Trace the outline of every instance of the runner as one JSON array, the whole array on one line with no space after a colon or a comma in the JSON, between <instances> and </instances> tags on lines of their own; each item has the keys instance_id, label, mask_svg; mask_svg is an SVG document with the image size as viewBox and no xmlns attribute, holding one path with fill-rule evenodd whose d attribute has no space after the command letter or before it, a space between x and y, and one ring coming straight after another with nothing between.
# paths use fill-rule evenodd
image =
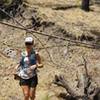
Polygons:
<instances>
[{"instance_id":1,"label":"runner","mask_svg":"<svg viewBox=\"0 0 100 100\"><path fill-rule=\"evenodd\" d=\"M39 54L37 54L39 53L35 51L33 47L34 45L34 41L32 37L28 37L25 39L25 43L26 49L25 51L21 53L21 57L20 62L16 67L15 69L17 70L17 75L21 78L19 79L20 81L19 83L23 91L24 96L24 100L29 100L30 97L31 100L35 100L35 98L36 88L38 83L37 68L42 68L43 66L41 62L41 59Z\"/></svg>"}]
</instances>

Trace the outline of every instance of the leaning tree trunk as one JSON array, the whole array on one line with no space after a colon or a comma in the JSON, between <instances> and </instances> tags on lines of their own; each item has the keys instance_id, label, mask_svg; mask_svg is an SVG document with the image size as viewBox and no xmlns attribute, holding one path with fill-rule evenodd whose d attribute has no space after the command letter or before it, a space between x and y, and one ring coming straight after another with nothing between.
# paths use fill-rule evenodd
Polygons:
<instances>
[{"instance_id":1,"label":"leaning tree trunk","mask_svg":"<svg viewBox=\"0 0 100 100\"><path fill-rule=\"evenodd\" d=\"M90 0L82 0L82 9L86 11L89 11L90 10L89 5Z\"/></svg>"}]
</instances>

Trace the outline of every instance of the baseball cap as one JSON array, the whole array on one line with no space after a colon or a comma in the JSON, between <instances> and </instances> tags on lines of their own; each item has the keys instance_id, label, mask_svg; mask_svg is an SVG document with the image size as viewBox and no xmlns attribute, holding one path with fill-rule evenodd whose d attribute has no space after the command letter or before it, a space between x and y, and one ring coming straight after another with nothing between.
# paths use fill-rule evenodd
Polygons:
<instances>
[{"instance_id":1,"label":"baseball cap","mask_svg":"<svg viewBox=\"0 0 100 100\"><path fill-rule=\"evenodd\" d=\"M25 39L25 43L33 43L33 41L34 41L32 37L26 37Z\"/></svg>"}]
</instances>

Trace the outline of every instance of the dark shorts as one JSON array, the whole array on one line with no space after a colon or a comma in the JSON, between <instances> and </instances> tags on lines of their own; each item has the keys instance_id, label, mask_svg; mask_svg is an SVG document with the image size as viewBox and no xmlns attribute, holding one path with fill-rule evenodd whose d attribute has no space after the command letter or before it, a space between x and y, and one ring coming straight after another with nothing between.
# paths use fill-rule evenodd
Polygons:
<instances>
[{"instance_id":1,"label":"dark shorts","mask_svg":"<svg viewBox=\"0 0 100 100\"><path fill-rule=\"evenodd\" d=\"M22 86L27 85L27 86L32 87L36 87L38 83L38 78L39 77L35 76L29 79L23 79L21 78L19 83L21 87Z\"/></svg>"}]
</instances>

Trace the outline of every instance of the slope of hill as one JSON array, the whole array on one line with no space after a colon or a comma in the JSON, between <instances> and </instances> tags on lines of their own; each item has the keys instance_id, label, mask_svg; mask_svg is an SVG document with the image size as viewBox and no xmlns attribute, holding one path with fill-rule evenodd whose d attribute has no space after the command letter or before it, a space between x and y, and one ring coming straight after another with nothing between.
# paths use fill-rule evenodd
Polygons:
<instances>
[{"instance_id":1,"label":"slope of hill","mask_svg":"<svg viewBox=\"0 0 100 100\"><path fill-rule=\"evenodd\" d=\"M0 24L0 81L0 100L21 100L23 97L22 91L20 87L19 88L19 83L13 79L13 74L12 76L13 69L16 65L16 63L18 60L18 53L19 51L24 49L24 40L27 35L30 35L34 37L35 41L35 48L39 50L41 56L44 64L44 68L39 70L38 75L39 73L39 84L37 88L36 100L62 100L59 96L60 93L64 93L66 92L63 88L59 87L58 87L52 83L56 74L63 74L66 78L73 89L79 93L83 92L82 91L81 89L76 88L78 83L77 78L78 74L79 78L83 75L85 71L84 72L83 60L82 56L85 56L86 59L88 63L87 63L89 74L91 77L93 81L93 86L100 87L100 66L100 53L99 49L88 48L83 45L78 46L74 43L57 39L50 37L48 37L34 33L40 40L48 50L53 60L56 64L54 64L51 60L49 55L47 52L38 40L31 34L21 30L10 27ZM21 24L30 29L34 29L34 30L43 32L46 34L53 35L72 40L77 40L81 42L92 44L97 43L99 44L100 40L100 7L97 5L92 5L91 7L92 11L88 12L85 12L81 10L79 6L80 2L75 0L42 0L28 0L27 6L28 6L24 11L21 16L19 15L14 18L19 21ZM12 21L12 19L8 19L10 20L4 20L2 21L16 25L18 24Z\"/></svg>"}]
</instances>

